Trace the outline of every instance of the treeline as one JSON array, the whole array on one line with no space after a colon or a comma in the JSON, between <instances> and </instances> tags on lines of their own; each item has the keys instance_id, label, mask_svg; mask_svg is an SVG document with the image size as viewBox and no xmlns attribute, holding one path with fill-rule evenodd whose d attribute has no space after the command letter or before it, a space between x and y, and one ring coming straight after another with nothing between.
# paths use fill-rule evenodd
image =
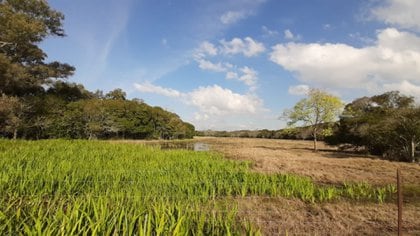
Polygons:
<instances>
[{"instance_id":1,"label":"treeline","mask_svg":"<svg viewBox=\"0 0 420 236\"><path fill-rule=\"evenodd\" d=\"M311 127L292 127L294 128L289 128L277 130L270 130L266 129L258 130L248 130L226 131L218 131L210 130L200 131L196 131L196 135L199 136L222 137L248 138L254 138L277 139L281 139L304 140L312 140L312 131ZM319 140L324 140L324 135L320 134Z\"/></svg>"},{"instance_id":2,"label":"treeline","mask_svg":"<svg viewBox=\"0 0 420 236\"><path fill-rule=\"evenodd\" d=\"M397 91L392 91L380 95L359 98L346 105L338 121L333 123L323 124L319 124L317 136L318 140L324 140L327 144L336 145L342 150L381 156L383 159L410 162L420 161L420 108L415 102L414 97L402 95ZM313 140L312 126L305 127L291 127L279 130L251 130L229 131L197 131L197 135L202 136L229 137L283 139Z\"/></svg>"},{"instance_id":3,"label":"treeline","mask_svg":"<svg viewBox=\"0 0 420 236\"><path fill-rule=\"evenodd\" d=\"M0 137L12 138L40 139L53 138L81 138L85 139L100 138L120 138L141 139L164 138L162 139L191 138L194 134L194 126L181 120L176 114L166 111L159 107L151 107L139 99L127 100L125 92L120 89L116 89L104 95L101 91L94 92L87 91L82 85L70 83L65 79L73 75L75 68L68 64L55 61L46 63L47 54L38 46L46 37L61 37L66 36L62 27L63 14L50 8L47 1L35 0L24 0L18 1L6 0L0 2Z\"/></svg>"},{"instance_id":4,"label":"treeline","mask_svg":"<svg viewBox=\"0 0 420 236\"><path fill-rule=\"evenodd\" d=\"M3 94L0 98L0 136L10 138L41 139L53 138L102 139L154 139L158 138L165 139L174 139L193 138L195 130L194 126L181 120L178 115L167 111L159 107L151 107L139 99L127 100L123 91L119 89L110 92L103 96L101 92L92 93L83 89L82 85L71 84L63 82L57 82L50 88L35 95L18 97Z\"/></svg>"}]
</instances>

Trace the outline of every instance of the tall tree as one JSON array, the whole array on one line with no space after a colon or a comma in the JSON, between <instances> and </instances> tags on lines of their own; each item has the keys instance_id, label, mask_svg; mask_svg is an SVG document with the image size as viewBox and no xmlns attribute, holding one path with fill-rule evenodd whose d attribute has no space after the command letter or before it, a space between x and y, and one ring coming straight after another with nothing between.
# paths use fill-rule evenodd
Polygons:
<instances>
[{"instance_id":1,"label":"tall tree","mask_svg":"<svg viewBox=\"0 0 420 236\"><path fill-rule=\"evenodd\" d=\"M342 102L339 98L319 89L310 89L307 98L302 99L291 109L285 111L283 115L289 120L288 126L292 126L299 123L305 125L311 126L312 133L314 144L314 150L317 151L317 134L323 130L321 124L328 123L335 121L340 113L343 106Z\"/></svg>"},{"instance_id":2,"label":"tall tree","mask_svg":"<svg viewBox=\"0 0 420 236\"><path fill-rule=\"evenodd\" d=\"M51 62L45 62L47 55L38 45L48 36L55 36L62 37L65 35L62 26L63 14L50 8L46 0L0 0L0 94L15 95L19 96L36 94L43 91L43 85L47 85L51 82L53 78L66 78L72 74L75 68L67 64L55 61Z\"/></svg>"}]
</instances>

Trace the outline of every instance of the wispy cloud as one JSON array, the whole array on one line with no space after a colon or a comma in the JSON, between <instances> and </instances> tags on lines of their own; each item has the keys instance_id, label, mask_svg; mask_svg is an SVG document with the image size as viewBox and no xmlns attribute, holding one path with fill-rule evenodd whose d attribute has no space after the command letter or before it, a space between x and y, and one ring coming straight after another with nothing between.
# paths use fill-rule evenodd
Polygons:
<instances>
[{"instance_id":1,"label":"wispy cloud","mask_svg":"<svg viewBox=\"0 0 420 236\"><path fill-rule=\"evenodd\" d=\"M278 31L269 29L268 27L263 25L261 28L263 33L263 36L268 37L275 36L279 35L279 32Z\"/></svg>"},{"instance_id":2,"label":"wispy cloud","mask_svg":"<svg viewBox=\"0 0 420 236\"><path fill-rule=\"evenodd\" d=\"M251 15L251 12L243 11L228 11L221 15L220 20L222 23L226 25L233 24L241 20L246 18L247 16Z\"/></svg>"},{"instance_id":3,"label":"wispy cloud","mask_svg":"<svg viewBox=\"0 0 420 236\"><path fill-rule=\"evenodd\" d=\"M220 48L220 52L224 54L242 54L247 57L251 57L256 56L261 53L265 51L265 47L264 44L255 40L250 37L247 37L243 39L239 38L233 38L231 41L221 40L220 43L222 45Z\"/></svg>"},{"instance_id":4,"label":"wispy cloud","mask_svg":"<svg viewBox=\"0 0 420 236\"><path fill-rule=\"evenodd\" d=\"M297 96L303 95L307 95L309 90L310 89L308 85L300 84L302 85L290 86L288 90L289 94L294 95L299 95Z\"/></svg>"},{"instance_id":5,"label":"wispy cloud","mask_svg":"<svg viewBox=\"0 0 420 236\"><path fill-rule=\"evenodd\" d=\"M196 59L196 60L199 65L199 69L200 68L204 70L207 70L217 72L224 72L228 69L226 67L219 62L217 63L212 63L212 62L202 58L200 58Z\"/></svg>"},{"instance_id":6,"label":"wispy cloud","mask_svg":"<svg viewBox=\"0 0 420 236\"><path fill-rule=\"evenodd\" d=\"M301 40L302 36L301 38L301 35L296 35L292 33L290 29L286 29L284 32L284 38L288 40L295 41Z\"/></svg>"},{"instance_id":7,"label":"wispy cloud","mask_svg":"<svg viewBox=\"0 0 420 236\"><path fill-rule=\"evenodd\" d=\"M152 93L169 97L179 98L180 97L183 95L182 93L176 90L168 88L166 88L154 85L152 83L148 82L143 82L145 83L135 83L134 85L135 89L141 92L146 93Z\"/></svg>"},{"instance_id":8,"label":"wispy cloud","mask_svg":"<svg viewBox=\"0 0 420 236\"><path fill-rule=\"evenodd\" d=\"M80 59L83 63L76 72L76 76L83 77L79 79L86 81L95 81L102 77L108 66L110 55L121 35L125 31L130 15L130 10L131 0L124 0L124 3L110 3L102 8L105 12L97 15L95 20L91 20L84 24L81 21L76 28L71 28L72 32L69 34L76 39L83 51L84 57ZM76 21L80 21L83 19L73 20Z\"/></svg>"}]
</instances>

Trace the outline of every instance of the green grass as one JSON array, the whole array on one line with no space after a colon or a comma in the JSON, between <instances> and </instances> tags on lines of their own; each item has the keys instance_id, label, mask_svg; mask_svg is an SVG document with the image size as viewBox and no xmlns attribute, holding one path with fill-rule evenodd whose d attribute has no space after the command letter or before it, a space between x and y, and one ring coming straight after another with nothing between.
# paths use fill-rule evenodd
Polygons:
<instances>
[{"instance_id":1,"label":"green grass","mask_svg":"<svg viewBox=\"0 0 420 236\"><path fill-rule=\"evenodd\" d=\"M251 172L249 168L250 163L225 160L220 154L209 152L196 152L179 150L163 151L156 148L133 144L111 143L96 141L71 141L57 140L35 141L18 141L0 140L0 235L19 233L45 235L97 234L140 235L165 235L206 234L219 235L257 233L257 229L251 226L249 222L238 222L236 206L227 202L231 196L237 197L256 196L297 198L309 202L333 201L339 199L350 199L360 201L385 202L396 189L391 186L376 188L366 184L352 184L341 187L327 186L317 186L310 179L298 176L277 174L271 175Z\"/></svg>"}]
</instances>

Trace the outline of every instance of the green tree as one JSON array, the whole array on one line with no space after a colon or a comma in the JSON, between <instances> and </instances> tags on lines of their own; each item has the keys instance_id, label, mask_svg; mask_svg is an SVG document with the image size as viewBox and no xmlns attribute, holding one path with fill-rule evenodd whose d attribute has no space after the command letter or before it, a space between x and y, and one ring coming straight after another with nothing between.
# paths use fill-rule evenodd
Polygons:
<instances>
[{"instance_id":1,"label":"green tree","mask_svg":"<svg viewBox=\"0 0 420 236\"><path fill-rule=\"evenodd\" d=\"M15 97L10 97L3 94L0 97L0 132L7 134L12 134L13 139L16 139L18 135L18 129L23 125L23 119L25 108L24 104L21 102L19 98Z\"/></svg>"},{"instance_id":2,"label":"green tree","mask_svg":"<svg viewBox=\"0 0 420 236\"><path fill-rule=\"evenodd\" d=\"M420 143L420 107L416 108L407 108L396 114L396 119L394 119L395 125L395 130L394 134L396 137L397 142L395 142L400 144L405 155L407 161L416 162L416 150Z\"/></svg>"},{"instance_id":3,"label":"green tree","mask_svg":"<svg viewBox=\"0 0 420 236\"><path fill-rule=\"evenodd\" d=\"M115 89L107 93L105 96L106 99L121 100L126 100L126 94L122 89L118 88L116 89Z\"/></svg>"},{"instance_id":4,"label":"green tree","mask_svg":"<svg viewBox=\"0 0 420 236\"><path fill-rule=\"evenodd\" d=\"M356 99L345 106L343 114L340 118L338 125L332 137L327 140L328 143L337 145L338 144L351 147L359 148L361 147L367 150L370 154L381 155L389 159L411 161L415 159L415 152L420 141L420 108L415 108L415 102L413 97L401 95L398 91L392 91L370 97L364 97Z\"/></svg>"},{"instance_id":5,"label":"green tree","mask_svg":"<svg viewBox=\"0 0 420 236\"><path fill-rule=\"evenodd\" d=\"M0 6L0 92L9 95L18 96L38 94L43 91L43 85L50 84L53 78L65 78L73 74L74 67L56 61L52 62L44 62L48 55L38 46L46 37L53 36L64 37L64 31L61 24L64 17L61 13L51 9L46 1L42 0L1 0Z\"/></svg>"},{"instance_id":6,"label":"green tree","mask_svg":"<svg viewBox=\"0 0 420 236\"><path fill-rule=\"evenodd\" d=\"M300 124L307 125L311 126L311 132L313 137L314 145L314 150L317 151L317 137L318 133L324 130L321 125L325 123L330 123L336 120L341 111L343 104L339 98L319 89L311 89L308 93L307 98L301 99L291 110L286 110L282 115L288 119L288 126L292 126L296 124Z\"/></svg>"}]
</instances>

